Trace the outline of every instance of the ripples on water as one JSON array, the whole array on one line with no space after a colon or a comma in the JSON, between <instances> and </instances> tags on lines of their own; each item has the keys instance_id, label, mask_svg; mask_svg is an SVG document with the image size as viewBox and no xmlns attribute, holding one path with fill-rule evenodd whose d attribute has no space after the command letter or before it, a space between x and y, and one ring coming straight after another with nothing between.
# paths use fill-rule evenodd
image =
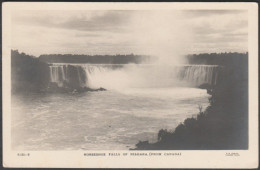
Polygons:
<instances>
[{"instance_id":1,"label":"ripples on water","mask_svg":"<svg viewBox=\"0 0 260 170\"><path fill-rule=\"evenodd\" d=\"M198 114L198 104L202 105L204 110L208 105L208 97L206 90L191 88L145 88L133 89L135 88L119 91L113 91L89 92L77 94L44 94L20 95L12 96L12 148L18 150L123 150L131 148L140 140L156 141L158 131L163 128L166 129L173 129L186 118Z\"/></svg>"}]
</instances>

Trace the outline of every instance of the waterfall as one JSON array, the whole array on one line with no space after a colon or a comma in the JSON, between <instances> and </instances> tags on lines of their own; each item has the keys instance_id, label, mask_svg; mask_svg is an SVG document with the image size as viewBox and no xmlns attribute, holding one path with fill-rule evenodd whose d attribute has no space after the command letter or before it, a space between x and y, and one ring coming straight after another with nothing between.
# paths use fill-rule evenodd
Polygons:
<instances>
[{"instance_id":1,"label":"waterfall","mask_svg":"<svg viewBox=\"0 0 260 170\"><path fill-rule=\"evenodd\" d=\"M177 68L177 76L180 80L188 82L194 85L194 86L198 86L203 84L216 85L217 82L219 69L221 67L214 65L188 65L186 66L181 66Z\"/></svg>"},{"instance_id":2,"label":"waterfall","mask_svg":"<svg viewBox=\"0 0 260 170\"><path fill-rule=\"evenodd\" d=\"M50 66L50 78L51 80L49 81L57 83L59 87L63 86L63 82L67 80L67 71L66 66Z\"/></svg>"},{"instance_id":3,"label":"waterfall","mask_svg":"<svg viewBox=\"0 0 260 170\"><path fill-rule=\"evenodd\" d=\"M141 87L154 87L155 84L162 86L176 86L176 84L183 86L185 84L193 87L197 87L203 84L216 85L218 78L219 66L211 65L191 65L173 66L165 67L167 66L144 65L111 65L101 64L97 65L85 64L67 64L69 65L61 64L53 64L49 66L50 70L50 82L57 84L59 87L80 88L84 87L91 88L98 88L102 87L107 88L118 88L122 86Z\"/></svg>"},{"instance_id":4,"label":"waterfall","mask_svg":"<svg viewBox=\"0 0 260 170\"><path fill-rule=\"evenodd\" d=\"M106 68L102 66L82 65L65 65L57 64L53 64L49 66L50 70L50 82L53 83L57 84L60 87L64 87L66 86L74 88L87 87L91 87L91 84L93 77L94 76L100 72L105 72Z\"/></svg>"}]
</instances>

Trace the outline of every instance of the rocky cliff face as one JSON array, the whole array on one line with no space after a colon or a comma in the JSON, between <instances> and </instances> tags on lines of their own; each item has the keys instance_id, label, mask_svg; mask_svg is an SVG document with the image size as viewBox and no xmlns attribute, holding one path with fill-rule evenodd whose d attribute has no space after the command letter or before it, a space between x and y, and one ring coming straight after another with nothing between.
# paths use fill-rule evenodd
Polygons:
<instances>
[{"instance_id":1,"label":"rocky cliff face","mask_svg":"<svg viewBox=\"0 0 260 170\"><path fill-rule=\"evenodd\" d=\"M24 54L25 53L20 53L17 51L12 51L11 54L11 74L12 88L12 92L25 92L40 91L47 88L49 84L50 79L49 68L48 64L39 61L38 58Z\"/></svg>"}]
</instances>

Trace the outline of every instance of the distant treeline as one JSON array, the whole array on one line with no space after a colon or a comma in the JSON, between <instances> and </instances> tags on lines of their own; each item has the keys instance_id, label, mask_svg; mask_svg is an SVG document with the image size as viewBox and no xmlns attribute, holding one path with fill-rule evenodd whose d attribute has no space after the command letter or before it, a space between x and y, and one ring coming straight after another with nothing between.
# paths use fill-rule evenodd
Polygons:
<instances>
[{"instance_id":1,"label":"distant treeline","mask_svg":"<svg viewBox=\"0 0 260 170\"><path fill-rule=\"evenodd\" d=\"M188 64L195 64L202 65L200 64L207 65L213 65L232 66L237 66L242 65L247 62L248 57L248 53L204 53L202 54L197 54L187 55Z\"/></svg>"},{"instance_id":2,"label":"distant treeline","mask_svg":"<svg viewBox=\"0 0 260 170\"><path fill-rule=\"evenodd\" d=\"M133 63L138 64L144 62L149 62L147 61L151 58L149 56L143 55L135 55L131 54L127 55L90 55L62 54L52 54L48 55L42 55L39 57L40 61L42 61L48 63L82 63L101 64L126 64Z\"/></svg>"},{"instance_id":3,"label":"distant treeline","mask_svg":"<svg viewBox=\"0 0 260 170\"><path fill-rule=\"evenodd\" d=\"M145 55L136 55L132 54L126 55L89 55L57 54L52 54L48 55L42 55L39 57L40 61L48 63L81 63L104 64L125 64L134 63L138 64L143 63L148 63L152 61L156 61L156 58L151 56ZM202 54L194 54L188 55L186 56L188 64L209 65L221 65L225 66L240 65L247 61L248 53L204 53Z\"/></svg>"},{"instance_id":4,"label":"distant treeline","mask_svg":"<svg viewBox=\"0 0 260 170\"><path fill-rule=\"evenodd\" d=\"M210 106L203 111L201 107L199 107L198 116L191 118L187 118L184 122L179 124L175 129L161 129L158 133L158 141L154 143L150 143L149 141L141 141L136 144L135 150L217 150L222 149L226 150L241 149L248 149L248 63L246 55L232 53L229 58L232 58L234 63L228 62L228 66L224 67L219 74L220 79L215 86L211 87L206 91L212 96L209 98ZM204 54L200 57L205 59L211 55L208 54ZM228 54L223 54L223 56L228 56ZM238 58L234 58L237 54Z\"/></svg>"}]
</instances>

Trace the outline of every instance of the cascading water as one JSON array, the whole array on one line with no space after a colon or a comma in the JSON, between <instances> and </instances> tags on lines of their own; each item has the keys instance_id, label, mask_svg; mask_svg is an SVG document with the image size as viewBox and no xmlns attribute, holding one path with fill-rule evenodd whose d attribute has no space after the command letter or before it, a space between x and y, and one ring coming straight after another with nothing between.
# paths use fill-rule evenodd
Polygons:
<instances>
[{"instance_id":1,"label":"cascading water","mask_svg":"<svg viewBox=\"0 0 260 170\"><path fill-rule=\"evenodd\" d=\"M67 66L50 66L50 78L51 80L49 81L54 82L58 84L58 86L62 86L63 85L63 81L64 81L68 80L66 79L67 77L67 69L63 68Z\"/></svg>"},{"instance_id":2,"label":"cascading water","mask_svg":"<svg viewBox=\"0 0 260 170\"><path fill-rule=\"evenodd\" d=\"M171 66L149 65L101 65L103 64L97 65L82 64L74 65L56 64L50 66L50 82L55 83L60 87L68 86L74 88L84 87L91 88L99 88L101 87L109 89L115 89L129 87L161 87L166 86L168 87L181 85L182 86L188 86L197 87L203 84L216 85L218 77L219 66L211 65L193 65Z\"/></svg>"},{"instance_id":3,"label":"cascading water","mask_svg":"<svg viewBox=\"0 0 260 170\"><path fill-rule=\"evenodd\" d=\"M188 66L183 66L179 67L177 75L178 75L179 80L182 80L187 82L190 83L195 86L199 86L203 84L216 85L218 77L218 72L220 67L215 65L186 65Z\"/></svg>"},{"instance_id":4,"label":"cascading water","mask_svg":"<svg viewBox=\"0 0 260 170\"><path fill-rule=\"evenodd\" d=\"M87 82L88 76L87 76L85 71L81 66L63 65L51 65L50 68L50 82L55 83L60 87L68 86L74 88L83 87L87 87Z\"/></svg>"}]
</instances>

